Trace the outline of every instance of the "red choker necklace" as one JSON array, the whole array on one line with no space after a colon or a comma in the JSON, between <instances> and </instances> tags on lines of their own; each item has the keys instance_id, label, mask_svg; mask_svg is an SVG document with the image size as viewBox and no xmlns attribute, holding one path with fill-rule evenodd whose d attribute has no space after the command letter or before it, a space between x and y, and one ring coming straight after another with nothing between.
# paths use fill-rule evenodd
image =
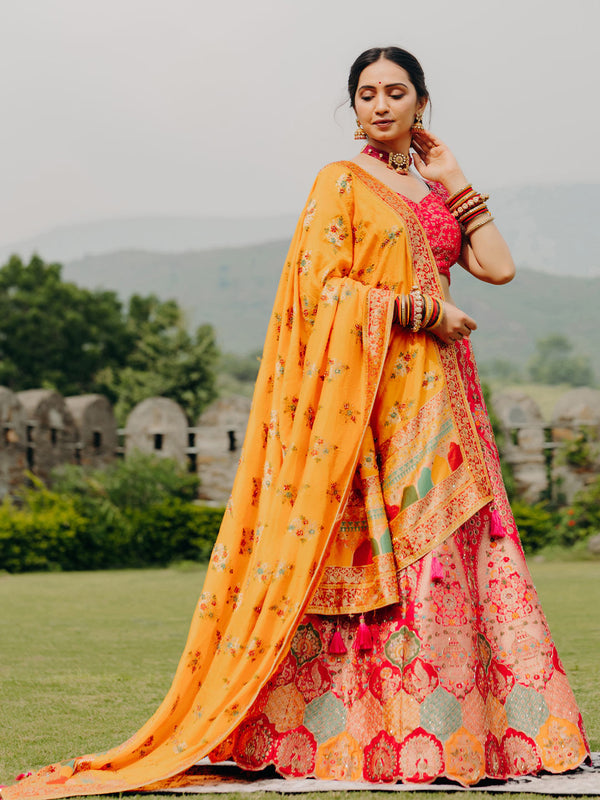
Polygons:
<instances>
[{"instance_id":1,"label":"red choker necklace","mask_svg":"<svg viewBox=\"0 0 600 800\"><path fill-rule=\"evenodd\" d=\"M376 158L384 163L391 169L403 175L407 175L412 162L410 154L406 155L403 153L391 153L377 149L368 143L361 152L372 157Z\"/></svg>"}]
</instances>

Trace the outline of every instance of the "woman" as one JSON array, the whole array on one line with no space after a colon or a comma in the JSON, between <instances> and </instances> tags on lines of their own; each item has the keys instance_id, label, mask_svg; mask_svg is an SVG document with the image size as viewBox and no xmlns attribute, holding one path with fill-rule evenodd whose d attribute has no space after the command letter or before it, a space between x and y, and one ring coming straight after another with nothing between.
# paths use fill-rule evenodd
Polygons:
<instances>
[{"instance_id":1,"label":"woman","mask_svg":"<svg viewBox=\"0 0 600 800\"><path fill-rule=\"evenodd\" d=\"M476 322L452 303L448 268L456 260L475 277L497 285L513 278L514 264L481 194L471 188L448 148L419 123L429 98L421 68L413 56L397 48L376 48L361 54L350 71L349 94L366 147L353 161L330 164L319 173L294 236L275 301L240 466L181 662L167 697L150 721L126 743L111 751L53 765L5 791L6 800L187 786L203 779L193 765L208 753L213 761L231 758L250 770L273 764L281 774L372 781L430 781L442 775L470 785L486 776L504 778L545 769L558 772L577 767L589 754L581 719L537 601L502 484L497 455L468 340ZM409 169L411 144L416 172Z\"/></svg>"}]
</instances>

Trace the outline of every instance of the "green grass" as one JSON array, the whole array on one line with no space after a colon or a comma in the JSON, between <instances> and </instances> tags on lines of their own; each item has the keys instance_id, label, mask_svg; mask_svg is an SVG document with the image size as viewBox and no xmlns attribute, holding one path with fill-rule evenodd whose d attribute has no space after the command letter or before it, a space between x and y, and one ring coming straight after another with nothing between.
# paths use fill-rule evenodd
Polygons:
<instances>
[{"instance_id":1,"label":"green grass","mask_svg":"<svg viewBox=\"0 0 600 800\"><path fill-rule=\"evenodd\" d=\"M15 774L69 756L106 749L126 739L151 715L167 690L182 649L189 621L204 578L203 569L6 575L0 577L0 783L10 782ZM600 614L600 562L565 563L547 562L530 565L562 659L582 710L593 750L600 750ZM418 798L440 800L453 794L419 791ZM379 794L387 799L388 793L352 792L352 800ZM464 798L490 797L475 791L459 793ZM296 800L312 797L323 800L323 794L289 795ZM519 794L514 799L538 798L542 795ZM346 797L345 793L329 793L328 800ZM412 794L399 792L394 797L416 797ZM219 795L225 800L235 795Z\"/></svg>"}]
</instances>

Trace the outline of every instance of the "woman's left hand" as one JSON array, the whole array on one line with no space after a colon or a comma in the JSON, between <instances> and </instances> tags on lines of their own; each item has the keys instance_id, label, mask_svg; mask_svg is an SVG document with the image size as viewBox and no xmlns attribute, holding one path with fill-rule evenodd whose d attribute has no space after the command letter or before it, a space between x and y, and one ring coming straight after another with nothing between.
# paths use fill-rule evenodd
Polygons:
<instances>
[{"instance_id":1,"label":"woman's left hand","mask_svg":"<svg viewBox=\"0 0 600 800\"><path fill-rule=\"evenodd\" d=\"M466 180L454 156L448 147L442 141L427 130L414 132L411 146L414 151L414 165L425 180L442 183L450 191L454 190L450 187L457 183L463 182L460 188L465 185Z\"/></svg>"}]
</instances>

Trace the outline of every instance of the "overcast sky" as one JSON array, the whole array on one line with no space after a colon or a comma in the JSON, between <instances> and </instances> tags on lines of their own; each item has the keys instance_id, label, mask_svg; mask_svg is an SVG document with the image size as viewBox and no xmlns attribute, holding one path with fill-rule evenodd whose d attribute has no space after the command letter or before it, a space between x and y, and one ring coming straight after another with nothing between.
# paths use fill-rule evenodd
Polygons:
<instances>
[{"instance_id":1,"label":"overcast sky","mask_svg":"<svg viewBox=\"0 0 600 800\"><path fill-rule=\"evenodd\" d=\"M328 161L352 156L358 149L353 139L354 119L344 101L348 67L361 51L374 45L397 44L413 51L423 63L433 102L432 129L452 146L469 177L482 190L515 184L600 181L600 127L598 33L600 26L600 0L285 0L0 0L0 105L2 112L0 159L0 243L11 242L61 224L142 215L256 215L299 212L317 170Z\"/></svg>"}]
</instances>

